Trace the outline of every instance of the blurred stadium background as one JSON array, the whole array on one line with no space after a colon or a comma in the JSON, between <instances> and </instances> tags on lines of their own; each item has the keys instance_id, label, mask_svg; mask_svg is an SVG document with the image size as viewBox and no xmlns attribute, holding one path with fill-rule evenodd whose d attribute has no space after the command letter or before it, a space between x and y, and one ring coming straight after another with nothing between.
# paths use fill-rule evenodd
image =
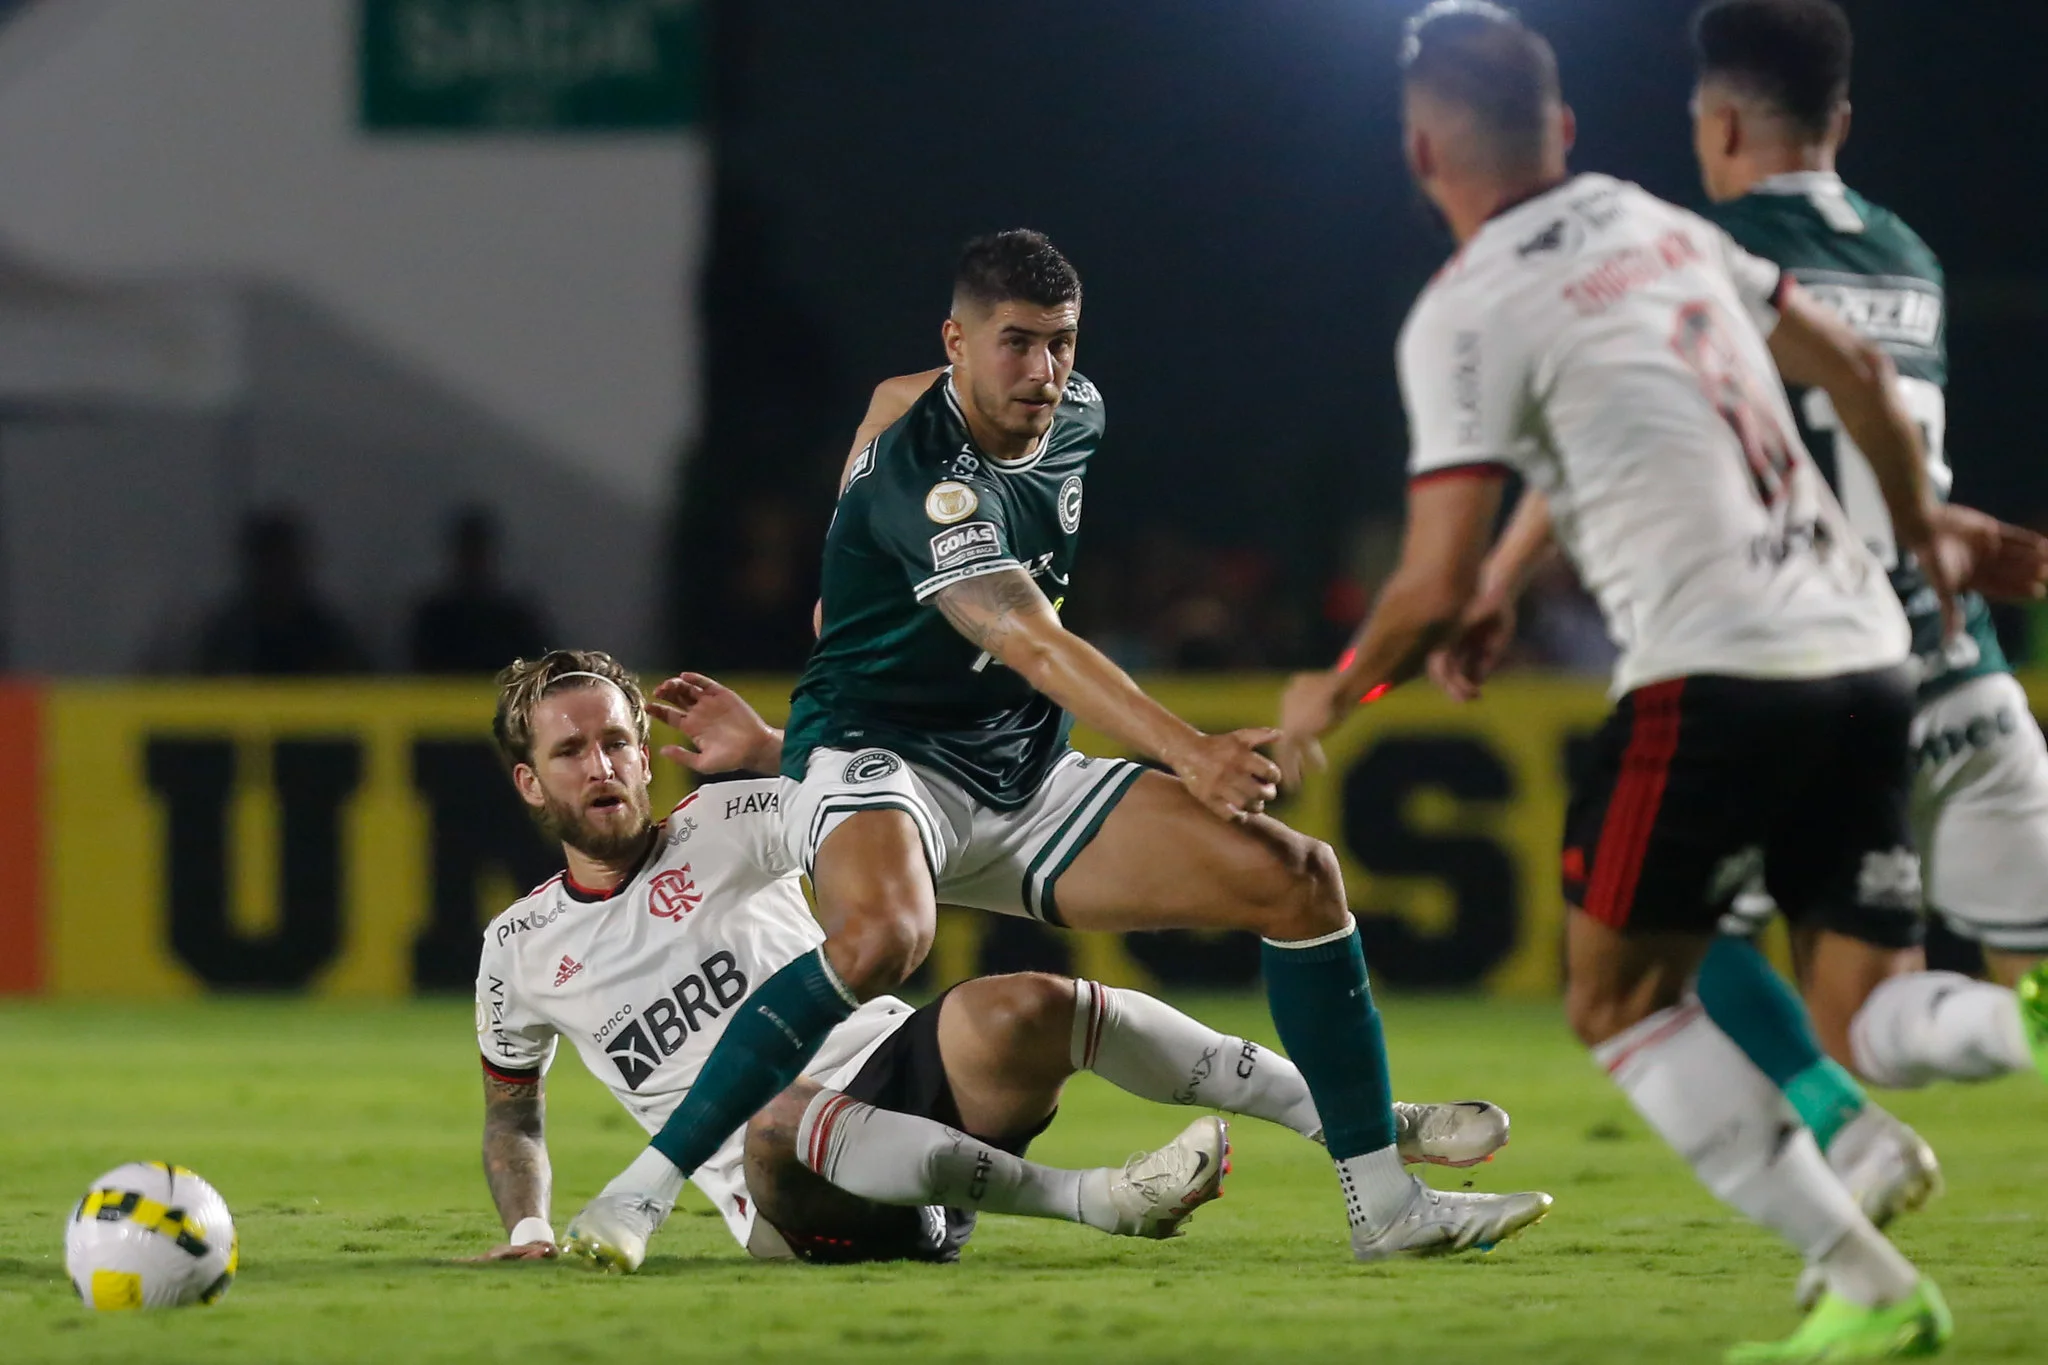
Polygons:
<instances>
[{"instance_id":1,"label":"blurred stadium background","mask_svg":"<svg viewBox=\"0 0 2048 1365\"><path fill-rule=\"evenodd\" d=\"M1219 724L1264 721L1273 689L1246 674L1326 662L1368 604L1400 523L1403 427L1389 356L1403 311L1446 248L1400 168L1390 56L1408 6L1385 0L1268 4L1053 0L1024 12L899 0L761 5L700 0L12 0L0 16L0 446L0 611L8 887L0 891L0 991L144 996L236 987L370 995L464 988L474 923L549 866L483 747L488 673L514 653L560 642L606 648L655 677L679 667L742 675L771 710L805 655L819 541L844 447L874 381L932 363L952 251L969 233L1022 222L1051 232L1089 282L1083 367L1113 400L1112 445L1092 475L1075 625ZM1548 990L1557 898L1549 873L1564 752L1596 714L1607 649L1590 604L1561 580L1544 584L1520 646L1535 681L1467 714L1416 697L1391 703L1294 815L1344 850L1385 982L1419 988ZM2033 85L2048 26L2037 6L1862 2L1852 180L1914 221L1947 261L1954 304L1950 442L1966 499L2015 521L2048 522L2034 365L2048 309L2031 167L2047 117ZM1557 42L1583 134L1577 161L1692 203L1683 0L1559 0L1526 7ZM1118 958L1165 984L1245 985L1256 966L1243 943L1136 944ZM1070 950L1019 925L974 925L934 971L1057 961ZM2017 660L2048 657L2048 617L2001 622Z\"/></svg>"},{"instance_id":2,"label":"blurred stadium background","mask_svg":"<svg viewBox=\"0 0 2048 1365\"><path fill-rule=\"evenodd\" d=\"M34 999L139 1003L242 990L377 999L469 990L479 925L555 865L504 786L488 743L489 672L515 652L559 643L608 649L653 678L683 666L726 676L775 716L807 645L820 539L846 443L875 381L934 363L952 252L972 232L1029 224L1061 244L1088 285L1081 364L1113 406L1069 620L1200 725L1264 723L1283 669L1326 662L1368 605L1400 526L1404 432L1390 355L1402 314L1448 250L1401 170L1392 57L1409 4L1394 0L1045 0L1028 7L862 0L0 0L0 669L0 994L21 1026ZM1479 709L1399 695L1345 735L1330 771L1285 813L1340 849L1383 987L1546 997L1557 988L1554 854L1568 753L1600 716L1607 651L1591 606L1562 580L1545 584L1525 623L1519 676ZM2048 9L2001 0L1849 0L1859 39L1852 182L1914 223L1947 263L1953 306L1949 444L1963 499L2048 529L2038 366L2048 309L2039 176ZM1684 0L1528 0L1520 8L1556 42L1582 134L1575 161L1693 204ZM1253 985L1256 947L1232 936L1059 940L1021 923L963 916L946 924L923 985L1026 964L1207 992ZM2048 615L2009 612L1999 626L2023 668L2048 668Z\"/></svg>"}]
</instances>

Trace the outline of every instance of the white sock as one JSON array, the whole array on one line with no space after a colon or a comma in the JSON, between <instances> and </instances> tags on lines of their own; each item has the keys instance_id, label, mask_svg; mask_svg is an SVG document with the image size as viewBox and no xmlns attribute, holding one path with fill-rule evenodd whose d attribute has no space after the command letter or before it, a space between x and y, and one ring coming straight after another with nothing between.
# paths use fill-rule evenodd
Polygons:
<instances>
[{"instance_id":1,"label":"white sock","mask_svg":"<svg viewBox=\"0 0 2048 1365\"><path fill-rule=\"evenodd\" d=\"M1200 1106L1267 1119L1309 1137L1322 1128L1301 1073L1286 1059L1243 1038L1222 1034L1149 995L1078 979L1070 1060L1076 1070L1090 1070L1127 1092L1155 1102Z\"/></svg>"},{"instance_id":2,"label":"white sock","mask_svg":"<svg viewBox=\"0 0 2048 1365\"><path fill-rule=\"evenodd\" d=\"M650 1145L619 1175L604 1187L602 1194L630 1193L650 1198L671 1208L679 1197L686 1180L680 1170L662 1153Z\"/></svg>"},{"instance_id":3,"label":"white sock","mask_svg":"<svg viewBox=\"0 0 2048 1365\"><path fill-rule=\"evenodd\" d=\"M1116 1214L1108 1199L1108 1170L1068 1171L1029 1162L933 1120L879 1109L832 1090L821 1090L806 1108L796 1135L797 1155L802 1164L844 1190L876 1202L895 1205L934 1205L1084 1223L1106 1232L1115 1230Z\"/></svg>"},{"instance_id":4,"label":"white sock","mask_svg":"<svg viewBox=\"0 0 2048 1365\"><path fill-rule=\"evenodd\" d=\"M1371 1234L1381 1231L1407 1208L1420 1182L1406 1171L1397 1148L1390 1146L1335 1162L1351 1229Z\"/></svg>"},{"instance_id":5,"label":"white sock","mask_svg":"<svg viewBox=\"0 0 2048 1365\"><path fill-rule=\"evenodd\" d=\"M1873 1084L1895 1088L1919 1087L1936 1080L1981 1080L2032 1068L2032 1060L2016 997L2011 990L1954 973L1932 971L1902 974L1877 985L1850 1024L1851 1051L1856 1070Z\"/></svg>"},{"instance_id":6,"label":"white sock","mask_svg":"<svg viewBox=\"0 0 2048 1365\"><path fill-rule=\"evenodd\" d=\"M1594 1049L1594 1054L1648 1122L1688 1162L1709 1190L1756 1222L1777 1232L1807 1259L1823 1266L1831 1290L1867 1307L1910 1294L1919 1277L1912 1267L1869 1223L1776 1088L1708 1018L1696 1000L1657 1013Z\"/></svg>"}]
</instances>

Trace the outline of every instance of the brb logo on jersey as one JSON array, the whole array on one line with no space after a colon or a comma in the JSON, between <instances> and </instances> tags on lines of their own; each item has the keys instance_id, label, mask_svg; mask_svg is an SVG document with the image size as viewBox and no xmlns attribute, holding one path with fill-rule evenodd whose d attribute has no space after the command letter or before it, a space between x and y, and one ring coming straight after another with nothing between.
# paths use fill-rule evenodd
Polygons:
<instances>
[{"instance_id":1,"label":"brb logo on jersey","mask_svg":"<svg viewBox=\"0 0 2048 1365\"><path fill-rule=\"evenodd\" d=\"M649 910L654 917L676 921L700 906L703 898L692 878L690 865L686 864L680 868L663 871L649 882Z\"/></svg>"},{"instance_id":2,"label":"brb logo on jersey","mask_svg":"<svg viewBox=\"0 0 2048 1365\"><path fill-rule=\"evenodd\" d=\"M667 1057L675 1053L690 1035L743 999L749 984L731 952L718 951L704 959L697 972L685 976L666 994L638 1012L639 1018L614 1032L611 1022L597 1033L628 1088L636 1091Z\"/></svg>"}]
</instances>

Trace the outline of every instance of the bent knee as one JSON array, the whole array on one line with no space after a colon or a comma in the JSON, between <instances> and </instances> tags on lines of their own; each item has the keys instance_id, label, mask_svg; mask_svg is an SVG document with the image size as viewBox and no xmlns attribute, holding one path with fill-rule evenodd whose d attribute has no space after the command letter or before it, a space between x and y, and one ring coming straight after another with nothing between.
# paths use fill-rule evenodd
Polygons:
<instances>
[{"instance_id":1,"label":"bent knee","mask_svg":"<svg viewBox=\"0 0 2048 1365\"><path fill-rule=\"evenodd\" d=\"M797 1149L796 1139L804 1114L821 1087L811 1080L800 1078L773 1099L750 1119L744 1133L744 1153L749 1164L765 1168L781 1160L793 1159Z\"/></svg>"},{"instance_id":2,"label":"bent knee","mask_svg":"<svg viewBox=\"0 0 2048 1365\"><path fill-rule=\"evenodd\" d=\"M931 947L935 927L934 917L915 907L872 902L845 915L838 931L829 937L826 950L829 961L842 980L860 999L868 999L898 987L924 960Z\"/></svg>"},{"instance_id":3,"label":"bent knee","mask_svg":"<svg viewBox=\"0 0 2048 1365\"><path fill-rule=\"evenodd\" d=\"M973 984L972 994L961 1001L973 1010L975 1031L996 1048L1008 1053L1038 1053L1055 1044L1060 1055L1066 1055L1073 1028L1075 984L1071 978L1043 973L1029 972L984 979Z\"/></svg>"},{"instance_id":4,"label":"bent knee","mask_svg":"<svg viewBox=\"0 0 2048 1365\"><path fill-rule=\"evenodd\" d=\"M1265 937L1284 942L1295 942L1327 936L1344 930L1350 921L1341 868L1334 850L1327 843L1290 832L1290 836L1280 847L1283 874L1278 883L1279 892L1265 909L1264 922L1258 929Z\"/></svg>"}]
</instances>

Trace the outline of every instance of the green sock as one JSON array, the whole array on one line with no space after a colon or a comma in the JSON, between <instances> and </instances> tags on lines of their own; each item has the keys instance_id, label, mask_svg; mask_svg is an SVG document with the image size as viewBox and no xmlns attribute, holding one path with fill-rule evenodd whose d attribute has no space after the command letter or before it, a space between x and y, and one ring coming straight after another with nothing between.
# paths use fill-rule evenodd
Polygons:
<instances>
[{"instance_id":1,"label":"green sock","mask_svg":"<svg viewBox=\"0 0 2048 1365\"><path fill-rule=\"evenodd\" d=\"M1723 934L1714 941L1701 965L1695 989L1710 1019L1779 1087L1825 1152L1838 1131L1865 1108L1866 1098L1853 1076L1822 1051L1802 1001L1747 937Z\"/></svg>"},{"instance_id":2,"label":"green sock","mask_svg":"<svg viewBox=\"0 0 2048 1365\"><path fill-rule=\"evenodd\" d=\"M738 1006L682 1103L674 1110L650 1143L687 1177L708 1160L728 1138L797 1077L833 1027L850 1015L857 1003L827 963L822 947L797 959L768 978Z\"/></svg>"},{"instance_id":3,"label":"green sock","mask_svg":"<svg viewBox=\"0 0 2048 1365\"><path fill-rule=\"evenodd\" d=\"M1385 1045L1380 1018L1370 992L1359 933L1355 926L1345 935L1298 945L1263 941L1262 966L1271 1014L1283 1045L1309 1087L1331 1157L1340 1161L1391 1146L1395 1141L1395 1126Z\"/></svg>"}]
</instances>

